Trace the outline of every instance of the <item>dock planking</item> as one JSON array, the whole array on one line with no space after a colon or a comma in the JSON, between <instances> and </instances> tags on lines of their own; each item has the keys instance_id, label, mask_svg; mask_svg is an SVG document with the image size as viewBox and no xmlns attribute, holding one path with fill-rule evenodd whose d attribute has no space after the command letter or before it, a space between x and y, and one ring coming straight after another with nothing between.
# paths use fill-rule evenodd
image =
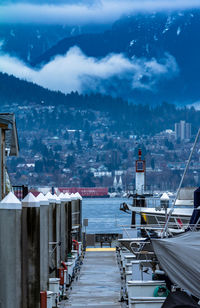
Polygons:
<instances>
[{"instance_id":1,"label":"dock planking","mask_svg":"<svg viewBox=\"0 0 200 308\"><path fill-rule=\"evenodd\" d=\"M81 268L81 272L78 280L73 284L72 289L69 296L69 300L62 303L60 307L64 308L71 307L75 308L86 307L94 308L97 307L105 308L110 307L120 308L122 307L119 301L121 284L119 270L117 265L116 258L115 250L111 249L94 249L90 250L86 252L85 257Z\"/></svg>"}]
</instances>

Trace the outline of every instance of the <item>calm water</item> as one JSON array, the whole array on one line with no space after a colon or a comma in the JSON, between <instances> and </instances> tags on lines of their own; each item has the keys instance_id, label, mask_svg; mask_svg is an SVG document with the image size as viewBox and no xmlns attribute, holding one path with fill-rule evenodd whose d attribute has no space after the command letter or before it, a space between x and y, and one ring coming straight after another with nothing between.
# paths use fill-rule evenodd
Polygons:
<instances>
[{"instance_id":1,"label":"calm water","mask_svg":"<svg viewBox=\"0 0 200 308\"><path fill-rule=\"evenodd\" d=\"M129 203L132 201L125 198L99 198L89 199L85 198L83 201L83 218L88 218L88 222L87 233L122 233L122 228L118 225L130 225L131 221L131 215L123 212L119 210L121 203L125 202Z\"/></svg>"}]
</instances>

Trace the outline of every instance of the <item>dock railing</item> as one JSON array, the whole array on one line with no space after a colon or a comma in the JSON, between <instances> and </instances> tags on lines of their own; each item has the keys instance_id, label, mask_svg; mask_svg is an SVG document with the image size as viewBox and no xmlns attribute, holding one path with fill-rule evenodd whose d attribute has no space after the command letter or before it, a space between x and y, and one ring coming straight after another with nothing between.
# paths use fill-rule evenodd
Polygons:
<instances>
[{"instance_id":1,"label":"dock railing","mask_svg":"<svg viewBox=\"0 0 200 308\"><path fill-rule=\"evenodd\" d=\"M162 236L165 226L165 222L157 224L144 224L124 225L120 225L119 223L118 227L122 229L124 237L130 238L134 235L136 235L136 237L140 237L140 235L141 231L145 231L147 235L151 237L151 232L156 231L158 236ZM173 236L189 231L195 232L200 230L200 217L196 224L182 224L182 225L171 223L168 226L168 232L167 236Z\"/></svg>"}]
</instances>

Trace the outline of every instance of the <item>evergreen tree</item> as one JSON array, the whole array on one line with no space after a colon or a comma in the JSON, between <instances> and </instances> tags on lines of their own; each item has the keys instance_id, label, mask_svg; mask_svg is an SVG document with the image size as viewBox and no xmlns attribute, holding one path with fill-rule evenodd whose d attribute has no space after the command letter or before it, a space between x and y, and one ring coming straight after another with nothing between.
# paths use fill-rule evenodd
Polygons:
<instances>
[{"instance_id":1,"label":"evergreen tree","mask_svg":"<svg viewBox=\"0 0 200 308\"><path fill-rule=\"evenodd\" d=\"M93 147L93 139L91 135L89 137L88 143L88 147L91 148Z\"/></svg>"}]
</instances>

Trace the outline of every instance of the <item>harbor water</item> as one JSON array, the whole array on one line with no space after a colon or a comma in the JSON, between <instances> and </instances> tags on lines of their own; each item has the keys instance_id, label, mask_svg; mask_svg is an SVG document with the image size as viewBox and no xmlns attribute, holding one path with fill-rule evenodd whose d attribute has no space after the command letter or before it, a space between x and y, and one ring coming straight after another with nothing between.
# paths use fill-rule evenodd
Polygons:
<instances>
[{"instance_id":1,"label":"harbor water","mask_svg":"<svg viewBox=\"0 0 200 308\"><path fill-rule=\"evenodd\" d=\"M128 214L120 210L120 204L124 202L131 203L131 200L126 198L93 198L89 199L87 198L83 198L83 205L82 209L83 213L83 219L86 218L88 219L88 225L87 230L86 228L87 233L122 233L122 225L125 226L130 225L131 221L131 214Z\"/></svg>"},{"instance_id":2,"label":"harbor water","mask_svg":"<svg viewBox=\"0 0 200 308\"><path fill-rule=\"evenodd\" d=\"M123 233L123 227L121 226L126 226L126 229L131 223L131 213L126 213L120 210L120 204L124 202L128 204L132 204L132 198L128 199L129 198L83 198L82 208L83 214L83 219L88 218L88 226L86 230L87 233ZM147 206L154 208L160 205L160 198L150 198L146 198ZM140 225L140 216L136 214L136 223ZM172 203L172 198L170 198L169 207L171 207Z\"/></svg>"}]
</instances>

